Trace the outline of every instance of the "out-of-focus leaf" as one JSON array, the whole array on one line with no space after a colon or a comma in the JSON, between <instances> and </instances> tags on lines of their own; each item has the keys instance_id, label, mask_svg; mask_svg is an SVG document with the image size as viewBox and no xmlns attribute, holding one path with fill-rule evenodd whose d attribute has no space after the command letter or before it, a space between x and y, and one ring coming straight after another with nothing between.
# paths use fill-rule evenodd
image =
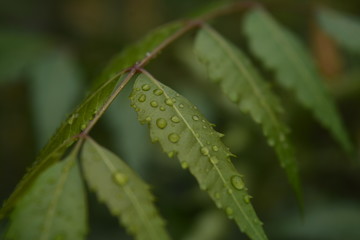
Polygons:
<instances>
[{"instance_id":1,"label":"out-of-focus leaf","mask_svg":"<svg viewBox=\"0 0 360 240\"><path fill-rule=\"evenodd\" d=\"M152 51L160 44L180 28L183 24L177 22L164 26L152 32L141 41L134 45L129 46L110 63L108 67L95 83L93 88L85 99L61 125L40 153L33 165L17 186L15 190L0 210L0 219L4 217L6 213L10 210L17 199L38 174L51 165L60 159L68 147L77 139L73 138L83 130L93 118L98 111L109 98L115 87L118 81L118 77L114 77L114 75L125 68L134 64L145 57L147 53Z\"/></svg>"},{"instance_id":2,"label":"out-of-focus leaf","mask_svg":"<svg viewBox=\"0 0 360 240\"><path fill-rule=\"evenodd\" d=\"M233 102L237 104L240 110L251 115L254 121L262 125L264 133L268 140L269 145L274 147L280 161L281 166L285 169L289 180L300 202L302 201L300 184L297 167L292 146L287 136L288 132L288 128L282 121L280 117L282 107L277 97L271 91L269 87L244 54L237 48L227 41L219 34L207 26L198 33L195 44L195 50L199 58L207 67L209 74L211 80L219 84L223 93Z\"/></svg>"},{"instance_id":3,"label":"out-of-focus leaf","mask_svg":"<svg viewBox=\"0 0 360 240\"><path fill-rule=\"evenodd\" d=\"M43 55L45 51L49 49L49 44L46 40L41 37L34 34L19 32L0 30L0 84L4 82L15 80L26 70Z\"/></svg>"},{"instance_id":4,"label":"out-of-focus leaf","mask_svg":"<svg viewBox=\"0 0 360 240\"><path fill-rule=\"evenodd\" d=\"M320 8L317 13L317 18L319 22L321 27L333 38L341 45L349 50L358 54L360 54L360 19L353 16L350 16L346 14L338 12L334 10L326 8Z\"/></svg>"},{"instance_id":5,"label":"out-of-focus leaf","mask_svg":"<svg viewBox=\"0 0 360 240\"><path fill-rule=\"evenodd\" d=\"M294 91L300 103L312 111L319 122L329 129L334 137L346 151L351 152L352 148L351 143L332 99L325 87L308 52L296 37L276 22L268 13L261 9L253 9L246 15L244 23L244 30L249 39L251 49L266 65L270 69L275 70L277 75L276 79L285 87Z\"/></svg>"},{"instance_id":6,"label":"out-of-focus leaf","mask_svg":"<svg viewBox=\"0 0 360 240\"><path fill-rule=\"evenodd\" d=\"M240 229L248 235L253 240L267 239L260 222L250 202L250 197L247 192L246 188L241 176L234 167L230 159L231 154L226 146L221 142L220 138L221 134L215 131L210 124L197 109L193 104L173 90L159 82L148 74L141 74L137 79L135 83L133 92L131 96L132 105L138 114L138 118L141 123L148 123L151 138L153 142L159 142L165 152L171 157L177 155L183 168L188 168L198 181L201 189L206 190L209 195L219 208L222 208L230 219L234 219Z\"/></svg>"},{"instance_id":7,"label":"out-of-focus leaf","mask_svg":"<svg viewBox=\"0 0 360 240\"><path fill-rule=\"evenodd\" d=\"M66 116L69 111L74 107L75 103L79 96L82 89L81 84L81 76L80 71L73 57L69 52L60 49L55 51L50 52L39 61L31 69L31 74L32 78L30 82L31 98L32 99L34 123L36 126L36 135L38 139L38 145L43 146L57 127Z\"/></svg>"},{"instance_id":8,"label":"out-of-focus leaf","mask_svg":"<svg viewBox=\"0 0 360 240\"><path fill-rule=\"evenodd\" d=\"M11 217L11 223L8 231L6 235L7 239L22 240L43 240L62 239L67 240L80 239L84 239L87 231L87 224L86 222L87 214L84 188L77 163L75 154L72 154L64 160L54 165L42 173L33 183L33 184L17 203Z\"/></svg>"},{"instance_id":9,"label":"out-of-focus leaf","mask_svg":"<svg viewBox=\"0 0 360 240\"><path fill-rule=\"evenodd\" d=\"M86 179L91 188L95 191L100 201L104 202L107 206L112 214L119 217L119 219L126 228L130 234L134 235L137 240L165 240L170 239L164 227L164 222L157 211L153 203L154 198L149 190L149 186L145 183L118 157L109 151L99 145L91 139L87 139L82 150L82 162Z\"/></svg>"}]
</instances>

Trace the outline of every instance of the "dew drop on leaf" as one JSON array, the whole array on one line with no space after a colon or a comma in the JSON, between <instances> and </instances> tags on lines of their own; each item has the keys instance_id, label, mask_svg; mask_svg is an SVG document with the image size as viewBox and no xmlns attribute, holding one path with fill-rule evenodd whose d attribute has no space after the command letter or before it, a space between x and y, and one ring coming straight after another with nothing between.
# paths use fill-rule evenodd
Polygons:
<instances>
[{"instance_id":1,"label":"dew drop on leaf","mask_svg":"<svg viewBox=\"0 0 360 240\"><path fill-rule=\"evenodd\" d=\"M181 166L183 169L187 169L189 166L187 162L183 161L181 162Z\"/></svg>"},{"instance_id":2,"label":"dew drop on leaf","mask_svg":"<svg viewBox=\"0 0 360 240\"><path fill-rule=\"evenodd\" d=\"M196 115L195 114L192 118L194 121L198 121L199 119L200 118Z\"/></svg>"},{"instance_id":3,"label":"dew drop on leaf","mask_svg":"<svg viewBox=\"0 0 360 240\"><path fill-rule=\"evenodd\" d=\"M171 158L175 156L175 151L172 151L168 152L168 157Z\"/></svg>"},{"instance_id":4,"label":"dew drop on leaf","mask_svg":"<svg viewBox=\"0 0 360 240\"><path fill-rule=\"evenodd\" d=\"M158 107L158 103L155 101L151 101L150 104L150 106L155 108Z\"/></svg>"},{"instance_id":5,"label":"dew drop on leaf","mask_svg":"<svg viewBox=\"0 0 360 240\"><path fill-rule=\"evenodd\" d=\"M146 95L142 94L138 99L139 102L145 102L146 100Z\"/></svg>"},{"instance_id":6,"label":"dew drop on leaf","mask_svg":"<svg viewBox=\"0 0 360 240\"><path fill-rule=\"evenodd\" d=\"M212 145L212 150L216 152L219 150L218 146L214 145L213 147Z\"/></svg>"},{"instance_id":7,"label":"dew drop on leaf","mask_svg":"<svg viewBox=\"0 0 360 240\"><path fill-rule=\"evenodd\" d=\"M172 118L171 116L171 121L175 123L179 123L180 121L180 120L177 116L173 116Z\"/></svg>"},{"instance_id":8,"label":"dew drop on leaf","mask_svg":"<svg viewBox=\"0 0 360 240\"><path fill-rule=\"evenodd\" d=\"M172 99L168 98L165 100L165 104L169 106L173 106L174 103Z\"/></svg>"},{"instance_id":9,"label":"dew drop on leaf","mask_svg":"<svg viewBox=\"0 0 360 240\"><path fill-rule=\"evenodd\" d=\"M249 195L245 195L247 196L244 196L244 202L248 204L250 203L250 199L253 198Z\"/></svg>"},{"instance_id":10,"label":"dew drop on leaf","mask_svg":"<svg viewBox=\"0 0 360 240\"><path fill-rule=\"evenodd\" d=\"M200 151L202 155L208 155L209 153L209 149L206 147L201 147Z\"/></svg>"},{"instance_id":11,"label":"dew drop on leaf","mask_svg":"<svg viewBox=\"0 0 360 240\"><path fill-rule=\"evenodd\" d=\"M163 94L163 91L160 89L156 89L152 92L156 95L159 96Z\"/></svg>"},{"instance_id":12,"label":"dew drop on leaf","mask_svg":"<svg viewBox=\"0 0 360 240\"><path fill-rule=\"evenodd\" d=\"M145 84L142 86L142 90L147 91L149 91L151 87L149 86L151 85Z\"/></svg>"},{"instance_id":13,"label":"dew drop on leaf","mask_svg":"<svg viewBox=\"0 0 360 240\"><path fill-rule=\"evenodd\" d=\"M164 118L160 118L156 120L156 125L159 127L157 128L163 129L167 126L167 122Z\"/></svg>"},{"instance_id":14,"label":"dew drop on leaf","mask_svg":"<svg viewBox=\"0 0 360 240\"><path fill-rule=\"evenodd\" d=\"M238 190L243 190L245 186L243 181L241 177L237 175L235 175L231 177L231 182L234 188Z\"/></svg>"},{"instance_id":15,"label":"dew drop on leaf","mask_svg":"<svg viewBox=\"0 0 360 240\"><path fill-rule=\"evenodd\" d=\"M118 172L117 172L113 174L113 179L115 183L121 186L124 186L128 181L128 177L122 173Z\"/></svg>"},{"instance_id":16,"label":"dew drop on leaf","mask_svg":"<svg viewBox=\"0 0 360 240\"><path fill-rule=\"evenodd\" d=\"M151 122L151 117L146 117L145 121L147 122Z\"/></svg>"},{"instance_id":17,"label":"dew drop on leaf","mask_svg":"<svg viewBox=\"0 0 360 240\"><path fill-rule=\"evenodd\" d=\"M212 156L211 158L210 156L210 162L213 164L217 164L219 162L217 157L216 156Z\"/></svg>"},{"instance_id":18,"label":"dew drop on leaf","mask_svg":"<svg viewBox=\"0 0 360 240\"><path fill-rule=\"evenodd\" d=\"M227 207L225 210L226 214L227 214L228 218L232 219L233 217L233 209L231 207Z\"/></svg>"},{"instance_id":19,"label":"dew drop on leaf","mask_svg":"<svg viewBox=\"0 0 360 240\"><path fill-rule=\"evenodd\" d=\"M170 142L175 143L176 143L180 140L180 136L179 135L175 133L170 133L172 134L169 134L168 138Z\"/></svg>"},{"instance_id":20,"label":"dew drop on leaf","mask_svg":"<svg viewBox=\"0 0 360 240\"><path fill-rule=\"evenodd\" d=\"M180 109L181 108L184 108L184 105L183 104L179 104Z\"/></svg>"},{"instance_id":21,"label":"dew drop on leaf","mask_svg":"<svg viewBox=\"0 0 360 240\"><path fill-rule=\"evenodd\" d=\"M230 195L233 194L233 190L229 188L227 191L229 195L230 193Z\"/></svg>"},{"instance_id":22,"label":"dew drop on leaf","mask_svg":"<svg viewBox=\"0 0 360 240\"><path fill-rule=\"evenodd\" d=\"M162 105L160 108L161 111L165 111L165 109Z\"/></svg>"}]
</instances>

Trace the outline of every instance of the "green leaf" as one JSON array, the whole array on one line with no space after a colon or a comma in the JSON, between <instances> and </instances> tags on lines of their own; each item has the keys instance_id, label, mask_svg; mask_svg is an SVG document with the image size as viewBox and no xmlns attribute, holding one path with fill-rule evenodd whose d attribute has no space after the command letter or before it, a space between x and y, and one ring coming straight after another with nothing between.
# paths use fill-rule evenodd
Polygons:
<instances>
[{"instance_id":1,"label":"green leaf","mask_svg":"<svg viewBox=\"0 0 360 240\"><path fill-rule=\"evenodd\" d=\"M0 219L4 217L11 208L17 199L35 178L39 174L45 169L60 159L68 147L76 140L75 136L79 134L86 127L93 117L108 99L118 82L118 78L112 77L117 73L125 68L134 64L146 56L148 52L152 51L160 44L180 28L182 24L175 22L158 29L151 33L140 42L127 48L112 61L109 66L96 82L95 86L85 99L61 125L47 144L40 153L37 159L26 175L22 179L8 200L4 204L0 212Z\"/></svg>"},{"instance_id":2,"label":"green leaf","mask_svg":"<svg viewBox=\"0 0 360 240\"><path fill-rule=\"evenodd\" d=\"M354 52L360 55L360 19L353 16L350 16L330 9L324 8L320 8L317 13L317 18L320 25L323 29L341 45L349 50Z\"/></svg>"},{"instance_id":3,"label":"green leaf","mask_svg":"<svg viewBox=\"0 0 360 240\"><path fill-rule=\"evenodd\" d=\"M7 239L26 240L43 240L62 239L66 240L79 239L84 239L87 231L87 213L84 189L76 159L76 155L72 153L69 157L47 169L36 179L28 190L16 204L15 208L11 216L11 223L8 231L6 235Z\"/></svg>"},{"instance_id":4,"label":"green leaf","mask_svg":"<svg viewBox=\"0 0 360 240\"><path fill-rule=\"evenodd\" d=\"M138 118L141 123L147 123L150 130L150 135L153 142L159 142L165 152L171 157L177 155L183 168L188 168L198 181L201 189L206 190L218 207L223 209L227 213L228 217L234 219L242 231L246 233L251 239L267 239L260 222L250 202L250 197L247 193L244 183L241 176L232 164L229 157L232 155L220 139L221 134L213 130L212 126L195 107L186 99L168 87L159 82L147 73L139 76L134 85L134 90L130 97L134 108L138 114Z\"/></svg>"},{"instance_id":5,"label":"green leaf","mask_svg":"<svg viewBox=\"0 0 360 240\"><path fill-rule=\"evenodd\" d=\"M30 90L33 109L34 123L36 127L36 134L38 141L38 146L43 146L69 111L73 108L82 88L81 83L81 78L79 69L73 56L68 52L63 49L57 49L50 52L39 61L30 69L31 73Z\"/></svg>"},{"instance_id":6,"label":"green leaf","mask_svg":"<svg viewBox=\"0 0 360 240\"><path fill-rule=\"evenodd\" d=\"M296 37L281 26L267 13L261 9L255 9L246 14L244 25L244 30L250 41L250 46L252 50L266 65L270 69L276 71L277 76L276 78L279 82L283 86L294 91L300 103L312 111L319 122L329 129L334 137L342 146L346 151L351 152L352 147L335 106L325 87L321 78L308 52Z\"/></svg>"},{"instance_id":7,"label":"green leaf","mask_svg":"<svg viewBox=\"0 0 360 240\"><path fill-rule=\"evenodd\" d=\"M21 32L0 30L0 83L8 81L15 80L29 68L32 64L38 60L49 47L50 45L47 41L40 36L33 34Z\"/></svg>"},{"instance_id":8,"label":"green leaf","mask_svg":"<svg viewBox=\"0 0 360 240\"><path fill-rule=\"evenodd\" d=\"M271 91L267 84L252 65L247 57L237 48L227 41L214 30L205 25L199 32L196 38L195 46L195 50L199 58L207 67L209 73L210 79L214 82L219 84L223 93L232 101L237 104L240 110L251 115L254 121L262 125L264 133L268 140L269 145L273 146L275 149L281 164L285 169L290 182L293 187L300 202L302 201L300 183L298 174L298 170L293 151L293 147L288 138L288 128L282 121L279 116L282 111L282 107L278 99Z\"/></svg>"},{"instance_id":9,"label":"green leaf","mask_svg":"<svg viewBox=\"0 0 360 240\"><path fill-rule=\"evenodd\" d=\"M154 198L149 191L149 186L145 183L118 157L109 151L99 145L91 139L87 139L84 145L82 153L82 160L84 172L87 182L96 193L99 199L107 205L112 214L119 217L119 219L129 232L139 240L161 240L170 239L165 230L164 223L156 209L153 203Z\"/></svg>"}]
</instances>

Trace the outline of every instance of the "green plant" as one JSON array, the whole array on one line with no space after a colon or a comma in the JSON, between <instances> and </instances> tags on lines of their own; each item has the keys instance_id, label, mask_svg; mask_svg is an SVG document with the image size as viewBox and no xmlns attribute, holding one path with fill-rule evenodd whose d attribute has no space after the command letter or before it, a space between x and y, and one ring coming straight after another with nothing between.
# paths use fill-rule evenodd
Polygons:
<instances>
[{"instance_id":1,"label":"green plant","mask_svg":"<svg viewBox=\"0 0 360 240\"><path fill-rule=\"evenodd\" d=\"M210 20L234 12L244 13L243 30L249 41L251 50L267 67L275 72L279 85L293 91L301 104L312 111L318 121L326 127L345 150L351 154L352 147L334 104L323 83L322 79L305 48L297 38L274 20L266 11L256 4L247 2L217 7L213 10L190 20L174 22L157 29L138 43L127 48L115 58L96 81L85 99L63 123L41 152L34 164L1 209L0 218L5 217L13 207L11 222L7 235L8 239L83 239L87 233L85 191L82 182L83 177L89 186L136 239L169 239L162 220L153 203L154 198L146 184L121 159L98 144L90 138L89 133L126 85L135 80L130 100L140 122L149 126L151 141L160 143L163 150L170 158L177 157L180 161L182 168L187 169L194 175L201 189L207 192L218 208L223 209L227 216L235 221L241 230L252 239L268 239L254 210L242 176L232 164L230 157L235 157L221 140L222 134L214 130L214 125L208 122L199 110L183 96L162 83L146 70L145 66L170 44L190 31L197 31L194 48L197 56L207 69L209 79L220 86L220 91L243 112L249 114L253 120L261 126L268 143L275 151L302 208L302 192L293 146L290 140L288 127L282 116L284 110L278 96L264 79L257 66L253 65L247 54L231 43L206 23ZM327 12L323 12L321 20L327 22ZM81 161L83 174L79 171L78 156ZM24 219L32 218L32 223L28 224ZM347 45L355 48L359 47L356 43Z\"/></svg>"}]
</instances>

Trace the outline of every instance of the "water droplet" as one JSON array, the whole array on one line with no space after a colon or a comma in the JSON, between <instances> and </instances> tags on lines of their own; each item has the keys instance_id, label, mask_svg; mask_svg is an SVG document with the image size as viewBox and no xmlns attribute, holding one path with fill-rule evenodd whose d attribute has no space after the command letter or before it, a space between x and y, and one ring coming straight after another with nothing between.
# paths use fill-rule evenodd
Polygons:
<instances>
[{"instance_id":1,"label":"water droplet","mask_svg":"<svg viewBox=\"0 0 360 240\"><path fill-rule=\"evenodd\" d=\"M179 97L181 95L177 93L176 92L176 97Z\"/></svg>"},{"instance_id":2,"label":"water droplet","mask_svg":"<svg viewBox=\"0 0 360 240\"><path fill-rule=\"evenodd\" d=\"M209 149L206 147L201 147L200 152L202 153L200 154L207 155L209 154Z\"/></svg>"},{"instance_id":3,"label":"water droplet","mask_svg":"<svg viewBox=\"0 0 360 240\"><path fill-rule=\"evenodd\" d=\"M161 106L160 109L161 111L165 111L165 107Z\"/></svg>"},{"instance_id":4,"label":"water droplet","mask_svg":"<svg viewBox=\"0 0 360 240\"><path fill-rule=\"evenodd\" d=\"M233 218L233 209L231 207L227 207L225 210L225 211L227 215L230 219Z\"/></svg>"},{"instance_id":5,"label":"water droplet","mask_svg":"<svg viewBox=\"0 0 360 240\"><path fill-rule=\"evenodd\" d=\"M175 123L179 123L180 121L180 120L177 116L173 116L172 118L171 116L171 121Z\"/></svg>"},{"instance_id":6,"label":"water droplet","mask_svg":"<svg viewBox=\"0 0 360 240\"><path fill-rule=\"evenodd\" d=\"M179 104L180 109L181 108L184 108L184 105L183 104Z\"/></svg>"},{"instance_id":7,"label":"water droplet","mask_svg":"<svg viewBox=\"0 0 360 240\"><path fill-rule=\"evenodd\" d=\"M245 195L247 196L244 196L244 202L248 204L249 202L250 204L250 199L253 198L249 195Z\"/></svg>"},{"instance_id":8,"label":"water droplet","mask_svg":"<svg viewBox=\"0 0 360 240\"><path fill-rule=\"evenodd\" d=\"M125 174L118 172L116 172L115 174L114 172L113 179L115 182L117 184L121 186L123 186L128 182L128 178Z\"/></svg>"},{"instance_id":9,"label":"water droplet","mask_svg":"<svg viewBox=\"0 0 360 240\"><path fill-rule=\"evenodd\" d=\"M217 207L220 209L223 207L220 201L217 201L215 202Z\"/></svg>"},{"instance_id":10,"label":"water droplet","mask_svg":"<svg viewBox=\"0 0 360 240\"><path fill-rule=\"evenodd\" d=\"M168 157L171 158L175 156L176 152L174 151L170 151L172 152L168 152Z\"/></svg>"},{"instance_id":11,"label":"water droplet","mask_svg":"<svg viewBox=\"0 0 360 240\"><path fill-rule=\"evenodd\" d=\"M81 127L81 129L82 131L86 129L87 125L86 124L82 124Z\"/></svg>"},{"instance_id":12,"label":"water droplet","mask_svg":"<svg viewBox=\"0 0 360 240\"><path fill-rule=\"evenodd\" d=\"M227 191L229 195L230 193L230 195L233 194L233 190L229 188Z\"/></svg>"},{"instance_id":13,"label":"water droplet","mask_svg":"<svg viewBox=\"0 0 360 240\"><path fill-rule=\"evenodd\" d=\"M137 107L138 108L135 108L136 113L137 112L140 112L141 109Z\"/></svg>"},{"instance_id":14,"label":"water droplet","mask_svg":"<svg viewBox=\"0 0 360 240\"><path fill-rule=\"evenodd\" d=\"M155 101L151 101L150 104L150 106L155 108L158 107L158 103Z\"/></svg>"},{"instance_id":15,"label":"water droplet","mask_svg":"<svg viewBox=\"0 0 360 240\"><path fill-rule=\"evenodd\" d=\"M193 106L193 109L197 110L197 107L195 106Z\"/></svg>"},{"instance_id":16,"label":"water droplet","mask_svg":"<svg viewBox=\"0 0 360 240\"><path fill-rule=\"evenodd\" d=\"M142 94L138 99L139 102L145 102L146 98L146 95Z\"/></svg>"},{"instance_id":17,"label":"water droplet","mask_svg":"<svg viewBox=\"0 0 360 240\"><path fill-rule=\"evenodd\" d=\"M213 147L212 145L212 150L216 152L219 150L218 146L214 145Z\"/></svg>"},{"instance_id":18,"label":"water droplet","mask_svg":"<svg viewBox=\"0 0 360 240\"><path fill-rule=\"evenodd\" d=\"M164 129L167 125L167 121L163 118L160 118L156 120L156 124L160 129Z\"/></svg>"},{"instance_id":19,"label":"water droplet","mask_svg":"<svg viewBox=\"0 0 360 240\"><path fill-rule=\"evenodd\" d=\"M149 86L151 85L145 84L142 86L142 90L147 91L149 91L151 87Z\"/></svg>"},{"instance_id":20,"label":"water droplet","mask_svg":"<svg viewBox=\"0 0 360 240\"><path fill-rule=\"evenodd\" d=\"M176 143L180 140L180 136L179 135L175 133L170 133L172 134L169 134L168 138L170 142L175 143Z\"/></svg>"},{"instance_id":21,"label":"water droplet","mask_svg":"<svg viewBox=\"0 0 360 240\"><path fill-rule=\"evenodd\" d=\"M192 118L194 121L198 121L199 119L200 118L196 115L192 116Z\"/></svg>"},{"instance_id":22,"label":"water droplet","mask_svg":"<svg viewBox=\"0 0 360 240\"><path fill-rule=\"evenodd\" d=\"M238 190L240 190L244 189L245 186L243 181L241 177L237 175L235 175L231 177L231 182L234 188Z\"/></svg>"},{"instance_id":23,"label":"water droplet","mask_svg":"<svg viewBox=\"0 0 360 240\"><path fill-rule=\"evenodd\" d=\"M151 122L151 117L146 117L145 121L147 122Z\"/></svg>"},{"instance_id":24,"label":"water droplet","mask_svg":"<svg viewBox=\"0 0 360 240\"><path fill-rule=\"evenodd\" d=\"M165 104L169 106L173 106L174 103L172 99L168 98L165 100Z\"/></svg>"},{"instance_id":25,"label":"water droplet","mask_svg":"<svg viewBox=\"0 0 360 240\"><path fill-rule=\"evenodd\" d=\"M187 169L189 166L187 162L183 161L181 162L181 166L183 169Z\"/></svg>"},{"instance_id":26,"label":"water droplet","mask_svg":"<svg viewBox=\"0 0 360 240\"><path fill-rule=\"evenodd\" d=\"M73 124L74 120L73 114L67 121L67 122L69 125Z\"/></svg>"},{"instance_id":27,"label":"water droplet","mask_svg":"<svg viewBox=\"0 0 360 240\"><path fill-rule=\"evenodd\" d=\"M163 94L163 91L160 89L156 89L152 92L156 95L159 96Z\"/></svg>"},{"instance_id":28,"label":"water droplet","mask_svg":"<svg viewBox=\"0 0 360 240\"><path fill-rule=\"evenodd\" d=\"M207 129L208 128L204 125L203 124L203 129Z\"/></svg>"},{"instance_id":29,"label":"water droplet","mask_svg":"<svg viewBox=\"0 0 360 240\"><path fill-rule=\"evenodd\" d=\"M211 158L210 156L210 162L213 164L217 164L219 162L217 157L216 156L212 156Z\"/></svg>"}]
</instances>

